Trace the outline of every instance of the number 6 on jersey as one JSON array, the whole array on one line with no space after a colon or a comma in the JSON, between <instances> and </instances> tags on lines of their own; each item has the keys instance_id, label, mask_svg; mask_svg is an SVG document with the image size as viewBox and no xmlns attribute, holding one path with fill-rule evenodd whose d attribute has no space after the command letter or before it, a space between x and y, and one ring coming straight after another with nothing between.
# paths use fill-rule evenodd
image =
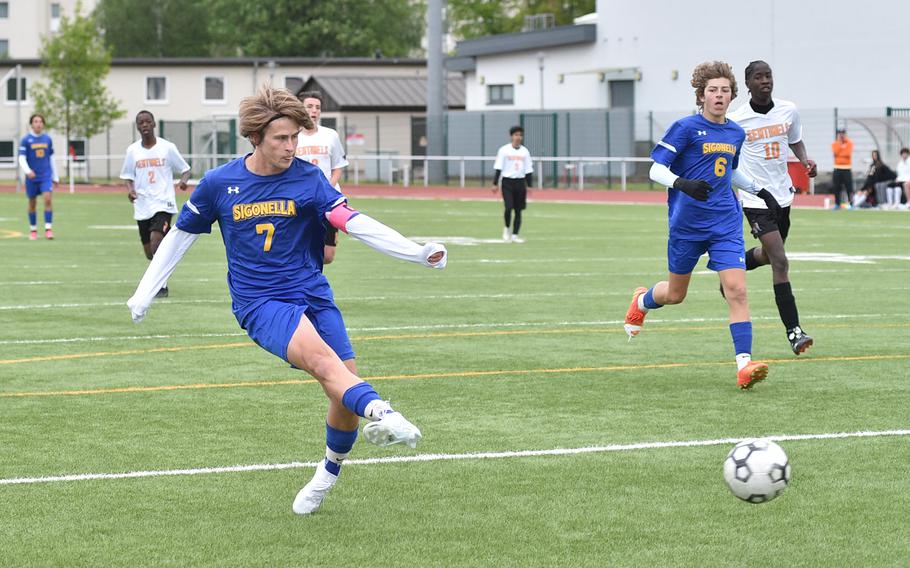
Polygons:
<instances>
[{"instance_id":1,"label":"number 6 on jersey","mask_svg":"<svg viewBox=\"0 0 910 568\"><path fill-rule=\"evenodd\" d=\"M266 234L263 248L264 252L269 252L271 248L272 242L273 237L275 232L275 226L271 223L263 223L255 225L256 233L257 235Z\"/></svg>"}]
</instances>

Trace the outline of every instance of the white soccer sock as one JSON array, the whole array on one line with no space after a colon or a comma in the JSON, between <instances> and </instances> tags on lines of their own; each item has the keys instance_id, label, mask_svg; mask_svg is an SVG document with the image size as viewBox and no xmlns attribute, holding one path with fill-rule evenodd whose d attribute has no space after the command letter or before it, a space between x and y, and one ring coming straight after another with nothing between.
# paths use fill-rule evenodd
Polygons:
<instances>
[{"instance_id":1,"label":"white soccer sock","mask_svg":"<svg viewBox=\"0 0 910 568\"><path fill-rule=\"evenodd\" d=\"M742 369L750 363L751 363L751 354L747 353L736 354L736 360L738 371Z\"/></svg>"},{"instance_id":2,"label":"white soccer sock","mask_svg":"<svg viewBox=\"0 0 910 568\"><path fill-rule=\"evenodd\" d=\"M648 313L649 312L649 308L647 308L644 304L644 300L645 294L640 294L638 297L637 303L639 310L640 310L644 313Z\"/></svg>"},{"instance_id":3,"label":"white soccer sock","mask_svg":"<svg viewBox=\"0 0 910 568\"><path fill-rule=\"evenodd\" d=\"M37 225L30 225L30 231L37 231Z\"/></svg>"},{"instance_id":4,"label":"white soccer sock","mask_svg":"<svg viewBox=\"0 0 910 568\"><path fill-rule=\"evenodd\" d=\"M325 456L328 461L336 464L340 467L349 454L350 453L339 453L332 450L327 446Z\"/></svg>"},{"instance_id":5,"label":"white soccer sock","mask_svg":"<svg viewBox=\"0 0 910 568\"><path fill-rule=\"evenodd\" d=\"M372 421L377 421L382 419L383 415L394 411L388 402L379 399L369 402L364 410L365 419L366 418Z\"/></svg>"},{"instance_id":6,"label":"white soccer sock","mask_svg":"<svg viewBox=\"0 0 910 568\"><path fill-rule=\"evenodd\" d=\"M52 223L47 223L46 221L45 225L45 229L48 230L52 229Z\"/></svg>"}]
</instances>

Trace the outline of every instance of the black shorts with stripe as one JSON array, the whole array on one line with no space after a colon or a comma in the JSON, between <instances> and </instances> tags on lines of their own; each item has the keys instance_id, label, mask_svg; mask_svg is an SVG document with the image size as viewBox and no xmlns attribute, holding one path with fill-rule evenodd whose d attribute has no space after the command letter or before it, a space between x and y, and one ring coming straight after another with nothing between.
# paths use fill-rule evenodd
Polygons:
<instances>
[{"instance_id":1,"label":"black shorts with stripe","mask_svg":"<svg viewBox=\"0 0 910 568\"><path fill-rule=\"evenodd\" d=\"M780 215L776 216L767 209L755 208L744 208L743 211L745 216L748 221L753 237L758 238L764 235L775 231L779 231L783 241L786 241L790 227L790 206L782 207Z\"/></svg>"},{"instance_id":2,"label":"black shorts with stripe","mask_svg":"<svg viewBox=\"0 0 910 568\"><path fill-rule=\"evenodd\" d=\"M166 234L171 226L173 216L171 213L158 211L151 218L137 221L139 231L140 239L144 246L150 243L151 232L157 232L162 233L162 235Z\"/></svg>"}]
</instances>

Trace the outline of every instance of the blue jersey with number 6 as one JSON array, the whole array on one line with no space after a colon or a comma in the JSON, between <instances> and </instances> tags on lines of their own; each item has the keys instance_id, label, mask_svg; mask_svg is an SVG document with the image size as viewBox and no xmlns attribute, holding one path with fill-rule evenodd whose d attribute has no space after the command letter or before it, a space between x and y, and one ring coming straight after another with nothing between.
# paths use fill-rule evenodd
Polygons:
<instances>
[{"instance_id":1,"label":"blue jersey with number 6","mask_svg":"<svg viewBox=\"0 0 910 568\"><path fill-rule=\"evenodd\" d=\"M228 282L235 314L239 315L263 300L276 299L305 302L309 298L315 297L333 301L331 290L322 272L324 238L326 227L326 213L345 200L344 196L330 185L319 168L307 162L295 159L287 170L276 175L262 176L250 172L245 165L245 156L207 172L183 207L176 225L180 230L195 234L211 232L211 224L218 221L225 247L228 266Z\"/></svg>"},{"instance_id":2,"label":"blue jersey with number 6","mask_svg":"<svg viewBox=\"0 0 910 568\"><path fill-rule=\"evenodd\" d=\"M674 122L652 151L651 156L654 161L667 167L675 174L685 179L704 180L712 186L707 202L701 202L676 189L670 188L668 194L670 237L687 240L705 240L732 234L742 235L742 209L731 182L732 172L737 167L741 147L745 137L744 129L729 119L723 124L713 123L697 113Z\"/></svg>"}]
</instances>

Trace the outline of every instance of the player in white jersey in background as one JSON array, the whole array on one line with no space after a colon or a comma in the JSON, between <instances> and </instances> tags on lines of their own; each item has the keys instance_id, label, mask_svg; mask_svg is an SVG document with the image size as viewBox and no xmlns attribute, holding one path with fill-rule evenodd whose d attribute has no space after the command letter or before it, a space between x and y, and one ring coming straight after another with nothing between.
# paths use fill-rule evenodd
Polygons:
<instances>
[{"instance_id":1,"label":"player in white jersey in background","mask_svg":"<svg viewBox=\"0 0 910 568\"><path fill-rule=\"evenodd\" d=\"M142 138L128 146L120 176L125 182L128 192L128 198L133 205L135 218L146 257L151 260L171 226L173 214L177 213L173 176L173 170L181 174L178 184L182 192L186 190L191 169L174 144L155 135L156 122L151 112L143 110L136 114L136 126ZM158 292L158 297L167 297L169 293L166 283Z\"/></svg>"},{"instance_id":2,"label":"player in white jersey in background","mask_svg":"<svg viewBox=\"0 0 910 568\"><path fill-rule=\"evenodd\" d=\"M311 130L303 129L298 136L298 146L296 152L296 156L319 167L334 188L340 191L339 183L343 169L349 165L337 131L331 128L320 125L323 98L321 93L317 91L302 91L297 93L297 97L302 102L315 127ZM324 265L333 262L337 245L338 231L331 224L327 229L325 238L324 257Z\"/></svg>"},{"instance_id":3,"label":"player in white jersey in background","mask_svg":"<svg viewBox=\"0 0 910 568\"><path fill-rule=\"evenodd\" d=\"M511 141L498 149L494 165L493 192L499 189L500 175L502 180L501 190L504 203L504 219L503 240L519 243L525 242L519 236L522 220L522 212L526 207L528 189L531 187L533 168L529 151L523 144L523 130L521 126L514 126L509 129ZM514 211L514 225L512 221L512 215Z\"/></svg>"},{"instance_id":4,"label":"player in white jersey in background","mask_svg":"<svg viewBox=\"0 0 910 568\"><path fill-rule=\"evenodd\" d=\"M796 106L791 102L772 97L773 83L772 71L767 62L752 61L745 69L745 83L751 95L750 101L726 116L745 129L746 137L741 150L740 168L760 186L772 193L781 207L780 215L776 215L769 211L764 201L741 190L743 211L754 237L759 239L761 246L746 251L746 271L771 263L775 300L793 352L797 355L806 351L814 342L800 327L798 312L789 277L789 265L784 246L790 227L790 209L795 191L788 173L788 156L790 150L806 169L809 177L815 177L817 173L816 163L808 158L802 135L801 123Z\"/></svg>"}]
</instances>

